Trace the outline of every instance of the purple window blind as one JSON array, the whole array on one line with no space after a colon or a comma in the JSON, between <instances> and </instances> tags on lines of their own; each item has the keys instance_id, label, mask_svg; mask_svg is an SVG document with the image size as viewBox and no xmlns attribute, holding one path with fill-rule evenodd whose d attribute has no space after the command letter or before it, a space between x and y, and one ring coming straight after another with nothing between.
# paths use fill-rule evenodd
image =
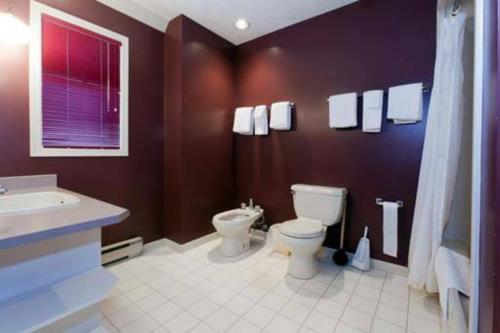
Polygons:
<instances>
[{"instance_id":1,"label":"purple window blind","mask_svg":"<svg viewBox=\"0 0 500 333\"><path fill-rule=\"evenodd\" d=\"M42 143L44 148L120 149L120 51L121 43L106 37L47 15L43 15L42 21Z\"/></svg>"}]
</instances>

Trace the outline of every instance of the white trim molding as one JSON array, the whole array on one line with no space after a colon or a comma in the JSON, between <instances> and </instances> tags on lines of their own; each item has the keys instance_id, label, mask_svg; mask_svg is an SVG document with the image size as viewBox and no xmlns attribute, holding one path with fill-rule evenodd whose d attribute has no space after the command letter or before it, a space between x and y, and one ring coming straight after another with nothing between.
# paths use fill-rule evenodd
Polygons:
<instances>
[{"instance_id":1,"label":"white trim molding","mask_svg":"<svg viewBox=\"0 0 500 333\"><path fill-rule=\"evenodd\" d=\"M31 157L100 157L129 156L128 133L128 107L129 85L129 39L122 35L89 22L40 3L34 0L30 0L30 22L32 34L30 49L30 149ZM65 148L44 148L42 142L42 43L41 39L42 27L42 14L46 14L115 40L121 42L120 57L120 148L115 150L109 149L87 149Z\"/></svg>"},{"instance_id":2,"label":"white trim molding","mask_svg":"<svg viewBox=\"0 0 500 333\"><path fill-rule=\"evenodd\" d=\"M158 248L163 246L167 246L174 250L178 252L184 252L188 251L213 240L219 239L221 236L216 232L214 232L209 234L193 240L184 244L180 244L170 239L164 238L148 243L144 245L144 252L152 251Z\"/></svg>"},{"instance_id":3,"label":"white trim molding","mask_svg":"<svg viewBox=\"0 0 500 333\"><path fill-rule=\"evenodd\" d=\"M408 277L409 271L408 267L396 264L391 263L374 258L370 258L370 265L371 269L380 270L392 274L404 277ZM328 260L331 260L333 253L338 250L327 247L323 247L323 252L322 257L324 257ZM354 257L354 253L348 252L346 251L347 257L348 255L349 260L346 266L352 267L351 264L352 258Z\"/></svg>"},{"instance_id":4,"label":"white trim molding","mask_svg":"<svg viewBox=\"0 0 500 333\"><path fill-rule=\"evenodd\" d=\"M101 3L113 9L134 19L151 27L164 33L168 24L169 20L162 17L129 0L97 0L97 2Z\"/></svg>"},{"instance_id":5,"label":"white trim molding","mask_svg":"<svg viewBox=\"0 0 500 333\"><path fill-rule=\"evenodd\" d=\"M216 232L212 233L184 244L180 244L174 241L164 238L148 243L144 245L144 254L164 246L166 246L178 252L182 253L193 249L208 242L221 238L221 236ZM391 274L406 277L408 276L408 267L390 263L377 259L371 258L371 265L372 269L381 270ZM267 240L268 233L258 230L251 230L251 237L263 242L268 246L273 246ZM332 254L337 250L329 247L322 247L322 257L331 260ZM349 265L354 254L349 252L346 252L349 258Z\"/></svg>"},{"instance_id":6,"label":"white trim molding","mask_svg":"<svg viewBox=\"0 0 500 333\"><path fill-rule=\"evenodd\" d=\"M474 70L474 91L473 114L473 141L472 164L471 233L471 266L472 270L471 275L471 291L469 309L469 333L477 333L479 329L479 322L480 262L481 205L481 189L482 177L481 172L482 166L481 159L482 152L483 102L484 53L484 28L485 22L484 9L484 0L474 1L475 5L475 31ZM491 14L496 16L496 13Z\"/></svg>"}]
</instances>

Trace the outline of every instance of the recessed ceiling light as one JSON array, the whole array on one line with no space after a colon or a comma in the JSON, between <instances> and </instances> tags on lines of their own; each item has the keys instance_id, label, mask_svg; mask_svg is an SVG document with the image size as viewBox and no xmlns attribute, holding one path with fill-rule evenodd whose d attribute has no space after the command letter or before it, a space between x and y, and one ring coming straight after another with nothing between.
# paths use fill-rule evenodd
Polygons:
<instances>
[{"instance_id":1,"label":"recessed ceiling light","mask_svg":"<svg viewBox=\"0 0 500 333\"><path fill-rule=\"evenodd\" d=\"M235 27L240 30L244 30L248 28L249 28L250 25L249 22L244 19L240 19L235 22Z\"/></svg>"}]
</instances>

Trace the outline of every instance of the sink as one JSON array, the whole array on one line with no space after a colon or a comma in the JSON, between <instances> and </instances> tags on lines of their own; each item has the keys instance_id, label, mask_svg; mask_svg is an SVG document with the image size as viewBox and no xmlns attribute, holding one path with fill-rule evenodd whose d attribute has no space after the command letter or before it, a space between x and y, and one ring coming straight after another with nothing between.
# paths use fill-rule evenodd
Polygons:
<instances>
[{"instance_id":1,"label":"sink","mask_svg":"<svg viewBox=\"0 0 500 333\"><path fill-rule=\"evenodd\" d=\"M65 193L53 191L45 191L41 192L37 192L21 194L9 194L0 196L0 214L5 213L9 213L26 212L36 210L65 206L78 203L80 200L75 196Z\"/></svg>"}]
</instances>

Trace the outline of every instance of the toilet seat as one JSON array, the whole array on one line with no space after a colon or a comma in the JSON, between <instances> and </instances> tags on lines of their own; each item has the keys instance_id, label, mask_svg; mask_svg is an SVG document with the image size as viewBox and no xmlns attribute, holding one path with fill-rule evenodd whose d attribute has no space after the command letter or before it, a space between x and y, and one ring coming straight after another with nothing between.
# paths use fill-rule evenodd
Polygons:
<instances>
[{"instance_id":1,"label":"toilet seat","mask_svg":"<svg viewBox=\"0 0 500 333\"><path fill-rule=\"evenodd\" d=\"M281 224L279 229L282 234L289 237L306 239L309 238L315 238L323 235L325 228L320 221L304 218L299 218L292 220L288 221Z\"/></svg>"}]
</instances>

